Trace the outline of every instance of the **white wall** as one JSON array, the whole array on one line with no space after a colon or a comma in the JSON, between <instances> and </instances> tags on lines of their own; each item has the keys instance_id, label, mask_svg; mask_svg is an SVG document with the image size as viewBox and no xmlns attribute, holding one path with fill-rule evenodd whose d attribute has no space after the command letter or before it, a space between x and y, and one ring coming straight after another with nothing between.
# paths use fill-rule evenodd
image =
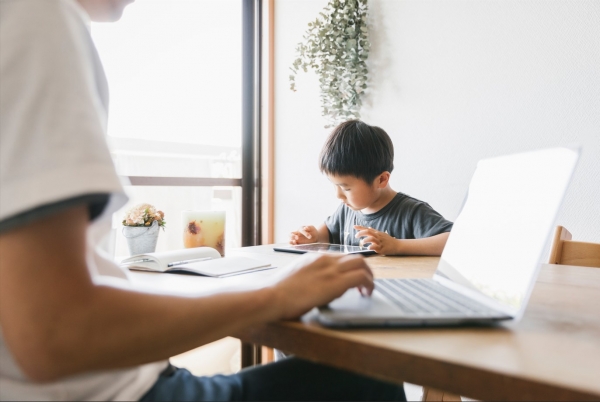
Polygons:
<instances>
[{"instance_id":1,"label":"white wall","mask_svg":"<svg viewBox=\"0 0 600 402\"><path fill-rule=\"evenodd\" d=\"M395 144L395 169L392 175L392 188L428 202L448 219L456 218L477 160L485 157L552 146L578 144L583 145L583 154L557 223L567 226L577 240L600 242L600 2L596 0L561 1L399 0L370 0L370 22L372 50L369 62L371 81L362 120L387 130ZM307 24L326 4L327 0L275 0L275 132L276 138L275 241L286 241L289 231L303 224L317 224L334 211L338 203L326 178L318 172L317 157L328 131L320 114L318 84L315 73L299 74L296 94L288 90L289 67L295 57L295 46L301 40Z\"/></svg>"}]
</instances>

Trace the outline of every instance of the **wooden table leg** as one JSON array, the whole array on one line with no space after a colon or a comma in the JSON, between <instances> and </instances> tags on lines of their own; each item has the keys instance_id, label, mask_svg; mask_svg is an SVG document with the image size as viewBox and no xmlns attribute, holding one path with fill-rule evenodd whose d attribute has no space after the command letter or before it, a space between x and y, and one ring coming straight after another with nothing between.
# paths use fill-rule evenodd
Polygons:
<instances>
[{"instance_id":1,"label":"wooden table leg","mask_svg":"<svg viewBox=\"0 0 600 402\"><path fill-rule=\"evenodd\" d=\"M253 344L249 343L241 342L241 367L242 369L256 365L261 363L261 349L260 345Z\"/></svg>"},{"instance_id":2,"label":"wooden table leg","mask_svg":"<svg viewBox=\"0 0 600 402\"><path fill-rule=\"evenodd\" d=\"M270 363L275 361L274 350L273 348L262 346L261 357L261 364L265 364Z\"/></svg>"},{"instance_id":3,"label":"wooden table leg","mask_svg":"<svg viewBox=\"0 0 600 402\"><path fill-rule=\"evenodd\" d=\"M428 401L461 401L460 396L449 393L435 389L427 387L423 387L423 395L422 400L423 402Z\"/></svg>"},{"instance_id":4,"label":"wooden table leg","mask_svg":"<svg viewBox=\"0 0 600 402\"><path fill-rule=\"evenodd\" d=\"M262 364L262 349L261 345L255 344L254 345L254 365L258 365Z\"/></svg>"}]
</instances>

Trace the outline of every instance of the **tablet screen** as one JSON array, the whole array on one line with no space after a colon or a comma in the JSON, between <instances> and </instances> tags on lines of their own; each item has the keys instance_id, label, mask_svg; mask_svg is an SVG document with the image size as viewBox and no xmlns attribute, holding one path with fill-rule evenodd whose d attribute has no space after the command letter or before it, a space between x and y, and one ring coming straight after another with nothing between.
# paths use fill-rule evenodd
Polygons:
<instances>
[{"instance_id":1,"label":"tablet screen","mask_svg":"<svg viewBox=\"0 0 600 402\"><path fill-rule=\"evenodd\" d=\"M365 254L363 255L375 254L375 252L364 247L354 246L348 246L336 244L322 243L314 243L310 244L282 247L275 247L274 250L278 251L296 253L319 252L323 253L346 254Z\"/></svg>"}]
</instances>

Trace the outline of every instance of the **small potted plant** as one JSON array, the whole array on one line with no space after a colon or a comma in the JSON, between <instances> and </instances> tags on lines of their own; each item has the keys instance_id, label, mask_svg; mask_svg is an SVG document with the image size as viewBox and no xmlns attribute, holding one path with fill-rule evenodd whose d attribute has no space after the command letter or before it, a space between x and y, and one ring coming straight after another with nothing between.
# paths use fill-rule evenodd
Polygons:
<instances>
[{"instance_id":1,"label":"small potted plant","mask_svg":"<svg viewBox=\"0 0 600 402\"><path fill-rule=\"evenodd\" d=\"M165 228L166 223L163 212L158 210L153 206L149 204L139 204L129 209L125 214L122 222L123 226L123 235L127 238L128 246L131 255L149 253L155 251L159 232L159 228Z\"/></svg>"}]
</instances>

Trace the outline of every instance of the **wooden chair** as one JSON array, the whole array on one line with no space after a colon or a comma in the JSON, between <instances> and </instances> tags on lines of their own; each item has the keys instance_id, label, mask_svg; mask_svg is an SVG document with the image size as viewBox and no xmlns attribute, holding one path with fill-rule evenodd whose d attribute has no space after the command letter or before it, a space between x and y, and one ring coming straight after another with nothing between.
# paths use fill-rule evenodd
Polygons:
<instances>
[{"instance_id":1,"label":"wooden chair","mask_svg":"<svg viewBox=\"0 0 600 402\"><path fill-rule=\"evenodd\" d=\"M557 225L548 263L553 264L569 265L600 268L600 243L596 243L573 241L571 233L565 228Z\"/></svg>"}]
</instances>

